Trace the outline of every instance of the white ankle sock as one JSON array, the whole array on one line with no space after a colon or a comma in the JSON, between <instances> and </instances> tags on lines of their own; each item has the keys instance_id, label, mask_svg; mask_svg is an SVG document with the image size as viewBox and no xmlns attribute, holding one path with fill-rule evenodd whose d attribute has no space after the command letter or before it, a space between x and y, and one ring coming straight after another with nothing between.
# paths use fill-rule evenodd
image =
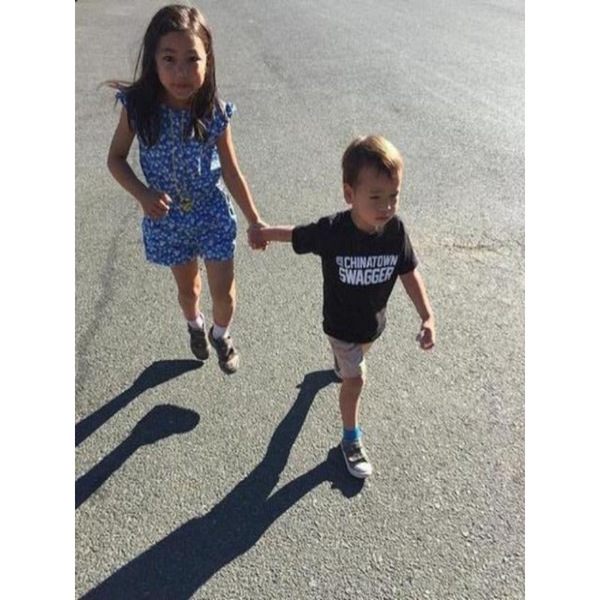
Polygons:
<instances>
[{"instance_id":1,"label":"white ankle sock","mask_svg":"<svg viewBox=\"0 0 600 600\"><path fill-rule=\"evenodd\" d=\"M204 324L204 318L201 312L199 314L195 319L187 321L191 328L196 329L202 329L202 328Z\"/></svg>"},{"instance_id":2,"label":"white ankle sock","mask_svg":"<svg viewBox=\"0 0 600 600\"><path fill-rule=\"evenodd\" d=\"M226 327L222 327L213 322L213 337L216 339L223 337L229 336L229 331L230 325L229 323Z\"/></svg>"}]
</instances>

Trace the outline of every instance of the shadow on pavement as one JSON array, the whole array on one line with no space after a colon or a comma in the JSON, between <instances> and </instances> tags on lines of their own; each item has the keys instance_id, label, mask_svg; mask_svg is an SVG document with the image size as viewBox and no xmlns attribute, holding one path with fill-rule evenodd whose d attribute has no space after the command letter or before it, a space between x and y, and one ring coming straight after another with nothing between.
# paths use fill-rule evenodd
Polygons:
<instances>
[{"instance_id":1,"label":"shadow on pavement","mask_svg":"<svg viewBox=\"0 0 600 600\"><path fill-rule=\"evenodd\" d=\"M327 459L289 483L269 497L287 463L291 449L304 423L313 400L320 390L336 380L332 370L308 373L299 387L300 391L296 400L273 434L266 453L261 463L220 502L204 515L190 520L124 566L82 597L82 599L131 600L146 598L172 600L188 599L219 570L252 548L274 522L305 495L323 482L331 482L333 488L338 489L348 498L360 493L364 482L353 478L346 471L338 447L330 449Z\"/></svg>"},{"instance_id":2,"label":"shadow on pavement","mask_svg":"<svg viewBox=\"0 0 600 600\"><path fill-rule=\"evenodd\" d=\"M76 424L75 437L77 446L98 429L120 410L126 406L145 391L162 384L187 372L201 367L204 363L194 360L161 360L155 362L144 370L129 388L120 394L96 411Z\"/></svg>"},{"instance_id":3,"label":"shadow on pavement","mask_svg":"<svg viewBox=\"0 0 600 600\"><path fill-rule=\"evenodd\" d=\"M172 435L185 433L195 428L199 421L199 415L194 411L171 405L159 405L152 408L136 425L129 436L116 448L99 463L88 472L77 480L75 488L76 494L76 509L84 502L142 446L151 444Z\"/></svg>"}]
</instances>

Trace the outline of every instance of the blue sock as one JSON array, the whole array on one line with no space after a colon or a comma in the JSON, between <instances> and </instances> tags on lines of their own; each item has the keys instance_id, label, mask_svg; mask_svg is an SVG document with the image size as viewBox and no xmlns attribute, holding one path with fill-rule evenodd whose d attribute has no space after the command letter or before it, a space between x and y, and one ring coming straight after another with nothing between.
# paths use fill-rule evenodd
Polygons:
<instances>
[{"instance_id":1,"label":"blue sock","mask_svg":"<svg viewBox=\"0 0 600 600\"><path fill-rule=\"evenodd\" d=\"M343 429L343 441L355 441L360 439L362 431L359 426L358 426L353 429Z\"/></svg>"}]
</instances>

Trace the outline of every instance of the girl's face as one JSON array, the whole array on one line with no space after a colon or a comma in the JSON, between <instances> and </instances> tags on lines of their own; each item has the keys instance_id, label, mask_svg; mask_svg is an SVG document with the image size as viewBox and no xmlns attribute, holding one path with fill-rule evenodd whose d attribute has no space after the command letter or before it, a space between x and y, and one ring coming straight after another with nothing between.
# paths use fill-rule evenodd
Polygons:
<instances>
[{"instance_id":1,"label":"girl's face","mask_svg":"<svg viewBox=\"0 0 600 600\"><path fill-rule=\"evenodd\" d=\"M202 40L191 32L173 32L166 34L160 38L155 56L158 77L164 89L166 103L173 108L181 109L189 106L195 94L202 86L205 80L207 64L207 55Z\"/></svg>"}]
</instances>

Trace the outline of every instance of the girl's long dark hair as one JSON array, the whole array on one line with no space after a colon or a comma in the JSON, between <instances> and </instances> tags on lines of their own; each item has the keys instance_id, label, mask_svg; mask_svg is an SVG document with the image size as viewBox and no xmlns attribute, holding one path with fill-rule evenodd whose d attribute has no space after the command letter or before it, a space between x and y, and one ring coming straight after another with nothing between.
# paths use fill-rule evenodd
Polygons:
<instances>
[{"instance_id":1,"label":"girl's long dark hair","mask_svg":"<svg viewBox=\"0 0 600 600\"><path fill-rule=\"evenodd\" d=\"M133 84L114 80L107 82L111 87L125 91L128 99L128 118L130 127L135 129L144 143L149 146L157 142L160 130L159 108L161 87L157 72L155 55L160 38L166 34L173 32L190 32L199 37L204 45L207 56L206 75L204 83L194 96L190 110L192 128L195 136L203 140L206 138L207 130L206 124L212 118L218 98L216 85L215 68L212 35L204 17L196 8L182 5L169 5L159 10L152 19L145 33L136 64Z\"/></svg>"}]
</instances>

